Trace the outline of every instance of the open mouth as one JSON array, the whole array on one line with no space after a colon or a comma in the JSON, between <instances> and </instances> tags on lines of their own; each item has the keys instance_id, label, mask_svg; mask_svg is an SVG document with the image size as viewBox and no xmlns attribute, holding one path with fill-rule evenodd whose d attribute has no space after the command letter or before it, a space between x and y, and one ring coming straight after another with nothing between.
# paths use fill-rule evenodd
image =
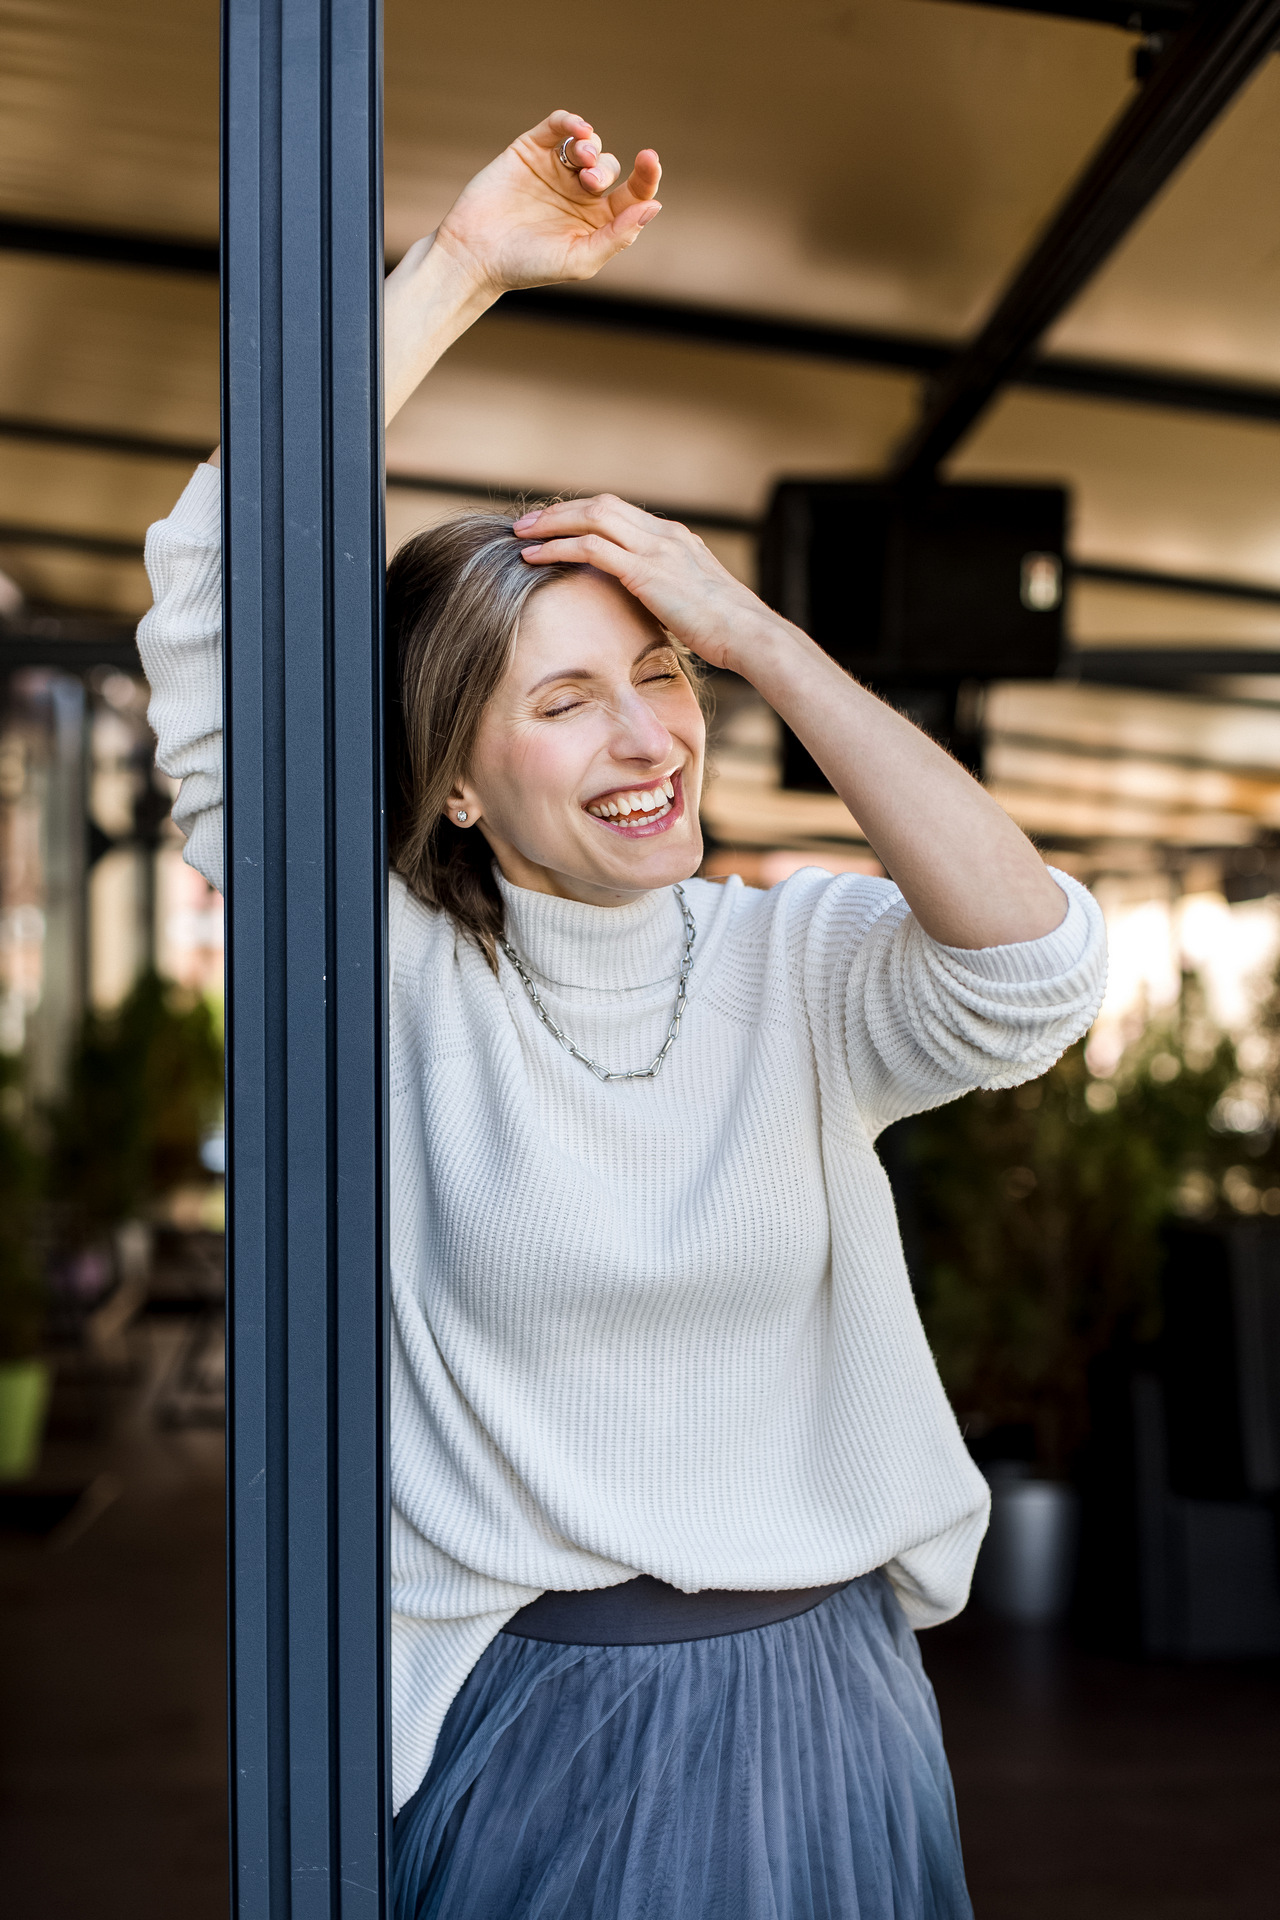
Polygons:
<instances>
[{"instance_id":1,"label":"open mouth","mask_svg":"<svg viewBox=\"0 0 1280 1920\"><path fill-rule=\"evenodd\" d=\"M616 790L588 803L585 810L604 825L630 838L672 826L684 811L680 770L676 771L648 785Z\"/></svg>"}]
</instances>

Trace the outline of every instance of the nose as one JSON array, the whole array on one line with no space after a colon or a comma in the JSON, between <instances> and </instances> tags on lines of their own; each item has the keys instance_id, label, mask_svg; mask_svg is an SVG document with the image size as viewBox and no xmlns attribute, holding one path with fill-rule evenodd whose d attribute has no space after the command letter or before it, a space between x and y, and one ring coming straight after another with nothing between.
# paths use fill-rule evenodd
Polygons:
<instances>
[{"instance_id":1,"label":"nose","mask_svg":"<svg viewBox=\"0 0 1280 1920\"><path fill-rule=\"evenodd\" d=\"M611 746L614 757L621 761L633 761L645 767L656 765L669 757L672 745L672 736L648 703L634 687L628 686L615 704L615 721Z\"/></svg>"}]
</instances>

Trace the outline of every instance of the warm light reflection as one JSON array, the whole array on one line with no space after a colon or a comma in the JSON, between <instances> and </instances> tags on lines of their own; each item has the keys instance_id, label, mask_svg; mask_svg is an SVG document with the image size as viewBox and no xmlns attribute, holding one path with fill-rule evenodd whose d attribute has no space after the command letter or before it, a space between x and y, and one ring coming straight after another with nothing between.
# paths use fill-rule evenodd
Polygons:
<instances>
[{"instance_id":1,"label":"warm light reflection","mask_svg":"<svg viewBox=\"0 0 1280 1920\"><path fill-rule=\"evenodd\" d=\"M1107 919L1109 943L1108 987L1103 1007L1089 1039L1087 1056L1091 1070L1100 1075L1111 1074L1126 1046L1136 1039L1148 1021L1177 1003L1183 970L1196 972L1205 987L1208 1015L1222 1029L1237 1036L1247 1033L1280 953L1280 901L1270 898L1230 905L1219 893L1135 897L1132 886L1102 879L1095 890Z\"/></svg>"}]
</instances>

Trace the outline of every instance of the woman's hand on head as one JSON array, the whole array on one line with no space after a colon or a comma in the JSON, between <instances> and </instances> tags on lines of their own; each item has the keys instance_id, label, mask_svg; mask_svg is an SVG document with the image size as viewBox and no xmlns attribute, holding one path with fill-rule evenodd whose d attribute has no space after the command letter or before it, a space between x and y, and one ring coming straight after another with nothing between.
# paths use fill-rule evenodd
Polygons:
<instances>
[{"instance_id":1,"label":"woman's hand on head","mask_svg":"<svg viewBox=\"0 0 1280 1920\"><path fill-rule=\"evenodd\" d=\"M604 149L588 120L560 109L517 139L471 180L436 231L434 245L447 251L492 296L514 289L591 278L618 253L630 246L661 207L655 197L662 172L657 154L648 148L638 154L629 177L622 182L620 162Z\"/></svg>"},{"instance_id":2,"label":"woman's hand on head","mask_svg":"<svg viewBox=\"0 0 1280 1920\"><path fill-rule=\"evenodd\" d=\"M617 579L668 631L713 667L726 667L751 677L751 655L793 630L727 570L700 538L678 523L664 520L606 493L589 499L563 501L517 519L514 528L529 564L577 563L591 566Z\"/></svg>"}]
</instances>

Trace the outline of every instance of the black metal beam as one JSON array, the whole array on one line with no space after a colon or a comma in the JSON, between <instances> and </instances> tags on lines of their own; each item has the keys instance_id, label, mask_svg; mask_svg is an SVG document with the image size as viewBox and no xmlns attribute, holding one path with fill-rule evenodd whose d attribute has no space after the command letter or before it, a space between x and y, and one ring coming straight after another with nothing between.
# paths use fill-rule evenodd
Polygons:
<instances>
[{"instance_id":1,"label":"black metal beam","mask_svg":"<svg viewBox=\"0 0 1280 1920\"><path fill-rule=\"evenodd\" d=\"M1280 33L1280 0L1208 0L1171 45L1109 133L1016 272L982 329L936 382L922 416L895 459L893 470L898 479L928 482L1003 385L1019 370L1043 335L1095 273L1275 45Z\"/></svg>"},{"instance_id":2,"label":"black metal beam","mask_svg":"<svg viewBox=\"0 0 1280 1920\"><path fill-rule=\"evenodd\" d=\"M508 293L493 314L593 330L932 376L952 365L964 345L952 339L825 323L686 303L547 289ZM1280 386L1115 361L1056 355L1031 359L1011 376L1009 384L1119 403L1280 422ZM0 251L30 252L49 257L211 275L217 272L217 252L201 243L102 230L46 225L14 218L0 221ZM41 439L43 423L13 419L0 427L0 436ZM118 439L143 446L143 437L121 434ZM67 429L63 437L69 445L77 429Z\"/></svg>"},{"instance_id":3,"label":"black metal beam","mask_svg":"<svg viewBox=\"0 0 1280 1920\"><path fill-rule=\"evenodd\" d=\"M1034 358L1010 379L1011 386L1059 392L1121 404L1264 422L1280 422L1280 388L1272 384L1185 373L1120 362L1054 355Z\"/></svg>"},{"instance_id":4,"label":"black metal beam","mask_svg":"<svg viewBox=\"0 0 1280 1920\"><path fill-rule=\"evenodd\" d=\"M1071 560L1068 570L1070 578L1137 589L1169 592L1269 605L1280 605L1280 587L1232 577L1193 575L1111 563ZM42 547L125 560L139 559L144 551L142 541L59 528L0 522L0 546ZM386 475L386 488L458 497L485 498L500 506L539 497L539 489L480 479L390 470ZM642 500L639 504L659 515L705 531L756 537L761 524L755 516L696 506ZM159 442L154 449L176 459L202 458L208 450L203 443ZM114 441L114 436L88 434L84 443L96 449L100 439ZM132 436L127 447L132 453L146 448L148 443Z\"/></svg>"},{"instance_id":5,"label":"black metal beam","mask_svg":"<svg viewBox=\"0 0 1280 1920\"><path fill-rule=\"evenodd\" d=\"M1280 588L1262 583L1227 577L1190 575L1137 567L1093 562L1070 561L1067 569L1071 578L1127 587L1227 599L1258 604L1280 605Z\"/></svg>"},{"instance_id":6,"label":"black metal beam","mask_svg":"<svg viewBox=\"0 0 1280 1920\"><path fill-rule=\"evenodd\" d=\"M935 376L953 364L963 345L940 338L872 329L845 327L682 303L537 289L507 294L494 312L596 330L800 357ZM1280 423L1280 386L1090 357L1053 355L1033 358L1018 369L1009 384L1126 404Z\"/></svg>"},{"instance_id":7,"label":"black metal beam","mask_svg":"<svg viewBox=\"0 0 1280 1920\"><path fill-rule=\"evenodd\" d=\"M458 477L416 474L393 470L386 473L387 488L457 496L486 497L497 503L509 504L542 497L539 489ZM663 518L710 531L734 533L754 537L760 532L760 521L754 516L640 500L634 503Z\"/></svg>"},{"instance_id":8,"label":"black metal beam","mask_svg":"<svg viewBox=\"0 0 1280 1920\"><path fill-rule=\"evenodd\" d=\"M187 440L34 418L29 416L0 415L0 439L57 447L72 451L82 451L154 460L167 459L184 463L207 460L213 444L213 436L200 440Z\"/></svg>"},{"instance_id":9,"label":"black metal beam","mask_svg":"<svg viewBox=\"0 0 1280 1920\"><path fill-rule=\"evenodd\" d=\"M227 673L229 1456L233 1910L236 1920L385 1920L389 1819L387 1775L386 1190L386 867L382 833L381 690L383 575L381 333L381 57L378 0L225 0L222 75L224 602Z\"/></svg>"},{"instance_id":10,"label":"black metal beam","mask_svg":"<svg viewBox=\"0 0 1280 1920\"><path fill-rule=\"evenodd\" d=\"M82 672L105 664L137 673L141 671L133 624L105 611L74 609L39 602L25 604L14 616L0 619L0 669L24 666L51 666Z\"/></svg>"},{"instance_id":11,"label":"black metal beam","mask_svg":"<svg viewBox=\"0 0 1280 1920\"><path fill-rule=\"evenodd\" d=\"M1074 650L1065 657L1058 679L1153 689L1190 687L1199 682L1253 676L1280 676L1280 650L1186 645L1141 647L1088 647Z\"/></svg>"},{"instance_id":12,"label":"black metal beam","mask_svg":"<svg viewBox=\"0 0 1280 1920\"><path fill-rule=\"evenodd\" d=\"M219 270L218 241L88 227L73 224L32 220L17 216L0 216L0 250L92 263L216 278Z\"/></svg>"},{"instance_id":13,"label":"black metal beam","mask_svg":"<svg viewBox=\"0 0 1280 1920\"><path fill-rule=\"evenodd\" d=\"M582 294L555 288L508 292L493 311L496 317L510 316L597 330L752 351L800 356L841 363L928 374L947 366L956 351L956 342L888 330L845 326L682 302L652 300L597 293Z\"/></svg>"},{"instance_id":14,"label":"black metal beam","mask_svg":"<svg viewBox=\"0 0 1280 1920\"><path fill-rule=\"evenodd\" d=\"M960 4L1110 26L1141 35L1175 32L1186 24L1194 9L1194 0L960 0Z\"/></svg>"},{"instance_id":15,"label":"black metal beam","mask_svg":"<svg viewBox=\"0 0 1280 1920\"><path fill-rule=\"evenodd\" d=\"M82 553L112 559L133 560L142 559L143 541L55 527L43 527L27 524L0 522L0 548L17 546L56 549Z\"/></svg>"},{"instance_id":16,"label":"black metal beam","mask_svg":"<svg viewBox=\"0 0 1280 1920\"><path fill-rule=\"evenodd\" d=\"M72 639L0 628L0 671L29 667L46 667L81 673L103 665L136 674L142 670L134 636L129 632L99 639Z\"/></svg>"}]
</instances>

